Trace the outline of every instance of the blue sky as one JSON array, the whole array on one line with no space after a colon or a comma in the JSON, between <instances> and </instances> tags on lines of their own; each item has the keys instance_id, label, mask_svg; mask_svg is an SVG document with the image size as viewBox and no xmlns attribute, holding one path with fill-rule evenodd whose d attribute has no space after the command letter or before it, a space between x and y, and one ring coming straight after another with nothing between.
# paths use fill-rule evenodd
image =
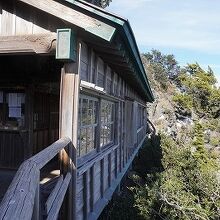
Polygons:
<instances>
[{"instance_id":1,"label":"blue sky","mask_svg":"<svg viewBox=\"0 0 220 220\"><path fill-rule=\"evenodd\" d=\"M202 67L207 68L208 64L213 69L220 84L220 0L150 0L112 0L112 2L107 9L128 19L133 29L140 52L149 52L152 48L157 49L164 53L174 54L179 63L183 66L189 63L198 62Z\"/></svg>"}]
</instances>

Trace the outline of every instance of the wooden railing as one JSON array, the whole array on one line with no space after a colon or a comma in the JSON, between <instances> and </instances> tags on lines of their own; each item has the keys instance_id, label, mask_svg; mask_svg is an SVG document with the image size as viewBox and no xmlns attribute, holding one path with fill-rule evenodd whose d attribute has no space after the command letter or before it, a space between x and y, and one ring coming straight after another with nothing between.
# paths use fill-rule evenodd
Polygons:
<instances>
[{"instance_id":1,"label":"wooden railing","mask_svg":"<svg viewBox=\"0 0 220 220\"><path fill-rule=\"evenodd\" d=\"M147 121L148 123L151 127L152 128L151 131L150 135L153 136L157 135L156 134L156 129L153 123L147 118Z\"/></svg>"},{"instance_id":2,"label":"wooden railing","mask_svg":"<svg viewBox=\"0 0 220 220\"><path fill-rule=\"evenodd\" d=\"M65 172L59 177L57 182L54 188L48 198L45 205L46 213L46 219L57 219L61 207L63 203L64 197L67 191L71 193L74 190L70 188L75 184L70 184L76 177L76 170L75 161L72 161L72 155L76 153L76 150L69 138L65 137L60 139L48 147L29 159L23 162L20 167L15 176L4 197L0 206L0 220L10 220L14 219L19 220L42 219L41 213L40 184L40 170L52 159L61 151L68 156ZM72 214L68 214L68 218L69 216Z\"/></svg>"}]
</instances>

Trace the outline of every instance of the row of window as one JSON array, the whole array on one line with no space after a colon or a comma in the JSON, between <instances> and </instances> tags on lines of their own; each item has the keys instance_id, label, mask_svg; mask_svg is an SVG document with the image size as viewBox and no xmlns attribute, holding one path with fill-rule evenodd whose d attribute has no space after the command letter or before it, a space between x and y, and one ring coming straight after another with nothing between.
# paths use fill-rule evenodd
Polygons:
<instances>
[{"instance_id":1,"label":"row of window","mask_svg":"<svg viewBox=\"0 0 220 220\"><path fill-rule=\"evenodd\" d=\"M78 129L78 156L80 157L91 152L92 151L97 148L97 146L103 147L114 143L114 136L115 114L115 104L116 103L104 100L100 100L96 98L84 96L81 96L79 100ZM98 131L100 134L99 140L96 140ZM99 105L101 107L98 112Z\"/></svg>"},{"instance_id":2,"label":"row of window","mask_svg":"<svg viewBox=\"0 0 220 220\"><path fill-rule=\"evenodd\" d=\"M79 101L78 127L78 157L81 157L95 150L111 145L115 144L116 136L115 132L116 120L115 122L116 116L116 103L102 99L99 99L91 96L81 95ZM137 108L136 129L143 127L145 119L145 109L142 105L138 105ZM141 137L143 136L141 133Z\"/></svg>"}]
</instances>

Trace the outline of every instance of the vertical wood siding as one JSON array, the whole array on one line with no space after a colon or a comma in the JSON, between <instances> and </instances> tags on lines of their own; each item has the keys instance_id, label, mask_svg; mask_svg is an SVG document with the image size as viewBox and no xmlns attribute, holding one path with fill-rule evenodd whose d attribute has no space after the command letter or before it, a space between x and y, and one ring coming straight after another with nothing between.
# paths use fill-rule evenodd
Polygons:
<instances>
[{"instance_id":1,"label":"vertical wood siding","mask_svg":"<svg viewBox=\"0 0 220 220\"><path fill-rule=\"evenodd\" d=\"M37 34L42 34L50 32L56 32L57 27L64 27L65 25L62 21L39 11L37 11L28 6L15 1L10 1L6 2L0 2L0 36L22 35Z\"/></svg>"}]
</instances>

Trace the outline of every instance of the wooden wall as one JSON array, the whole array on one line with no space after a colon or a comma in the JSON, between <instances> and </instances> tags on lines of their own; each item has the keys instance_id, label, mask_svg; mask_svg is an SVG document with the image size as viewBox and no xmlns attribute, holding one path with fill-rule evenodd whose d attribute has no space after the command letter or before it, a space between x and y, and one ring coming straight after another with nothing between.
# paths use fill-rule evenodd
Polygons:
<instances>
[{"instance_id":1,"label":"wooden wall","mask_svg":"<svg viewBox=\"0 0 220 220\"><path fill-rule=\"evenodd\" d=\"M145 101L138 94L135 88L132 88L122 76L114 71L108 64L104 62L100 56L93 49L88 47L83 43L81 54L81 63L84 68L80 68L81 80L81 93L102 100L110 100L116 104L114 137L115 141L111 146L102 148L103 147L98 146L93 150L98 153L84 156L78 160L80 161L77 170L77 196L76 201L77 219L97 219L102 210L107 204L116 188L120 182L123 176L127 171L136 154L146 138L146 108Z\"/></svg>"},{"instance_id":2,"label":"wooden wall","mask_svg":"<svg viewBox=\"0 0 220 220\"><path fill-rule=\"evenodd\" d=\"M58 129L59 131L59 96L57 95L40 92L35 92L34 99L34 106L33 119L34 123L33 140L33 145L34 149L33 150L34 154L37 153L54 142L59 138Z\"/></svg>"},{"instance_id":3,"label":"wooden wall","mask_svg":"<svg viewBox=\"0 0 220 220\"><path fill-rule=\"evenodd\" d=\"M38 34L42 34L50 32L56 32L56 29L60 27L59 26L63 28L66 25L58 19L36 10L20 2L16 1L1 1L0 4L0 36L21 35Z\"/></svg>"},{"instance_id":4,"label":"wooden wall","mask_svg":"<svg viewBox=\"0 0 220 220\"><path fill-rule=\"evenodd\" d=\"M3 168L17 168L25 158L25 149L24 147L27 142L27 132L17 131L7 131L1 130L0 133L0 167Z\"/></svg>"},{"instance_id":5,"label":"wooden wall","mask_svg":"<svg viewBox=\"0 0 220 220\"><path fill-rule=\"evenodd\" d=\"M58 131L59 129L59 95L53 95L45 93L41 93L37 92L35 98L32 100L34 104L34 114L32 114L36 116L36 112L41 115L41 120L37 122L34 120L37 118L32 118L34 125L33 136L29 135L30 131L26 128L13 130L5 129L0 129L0 168L18 168L21 163L29 156L28 150L31 150L32 153L35 154L51 144L56 141L59 137ZM33 143L33 149L28 149L28 138L34 138L30 141ZM45 102L39 102L39 99L36 98L36 96L43 98ZM30 113L26 112L24 113L27 115ZM30 122L26 123L29 124Z\"/></svg>"}]
</instances>

